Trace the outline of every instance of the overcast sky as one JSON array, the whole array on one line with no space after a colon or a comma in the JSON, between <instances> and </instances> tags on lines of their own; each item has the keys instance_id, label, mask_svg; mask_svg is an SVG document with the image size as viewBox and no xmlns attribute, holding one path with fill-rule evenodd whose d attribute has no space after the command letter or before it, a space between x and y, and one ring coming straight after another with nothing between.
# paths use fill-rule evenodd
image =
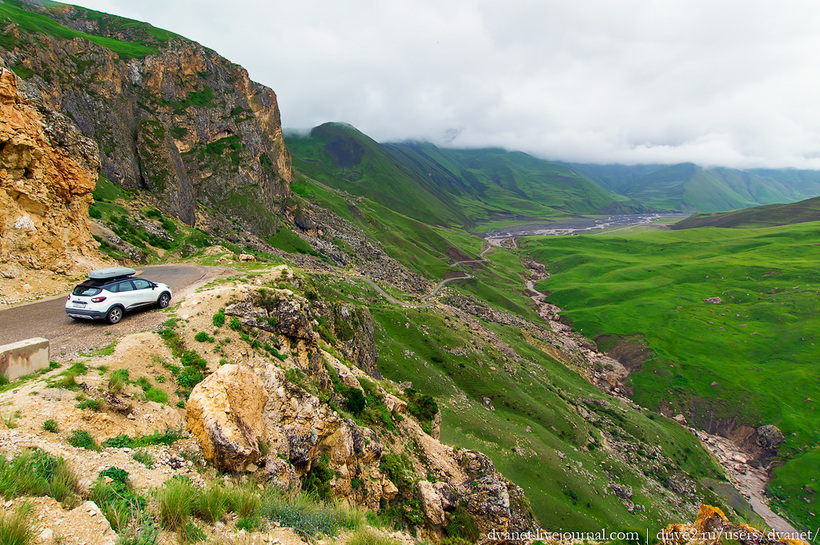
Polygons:
<instances>
[{"instance_id":1,"label":"overcast sky","mask_svg":"<svg viewBox=\"0 0 820 545\"><path fill-rule=\"evenodd\" d=\"M453 147L497 146L526 151L544 158L589 162L660 163L691 161L708 166L820 168L820 4L813 0L760 1L684 0L379 0L79 0L79 5L145 21L198 41L248 69L253 79L277 91L284 128L309 128L327 121L348 122L378 141L422 139Z\"/></svg>"}]
</instances>

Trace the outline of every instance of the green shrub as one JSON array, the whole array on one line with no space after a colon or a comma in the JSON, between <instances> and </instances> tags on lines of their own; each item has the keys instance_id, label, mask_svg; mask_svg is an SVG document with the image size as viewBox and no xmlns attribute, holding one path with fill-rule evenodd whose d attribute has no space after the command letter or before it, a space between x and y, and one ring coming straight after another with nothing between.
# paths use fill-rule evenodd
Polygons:
<instances>
[{"instance_id":1,"label":"green shrub","mask_svg":"<svg viewBox=\"0 0 820 545\"><path fill-rule=\"evenodd\" d=\"M273 346L266 342L263 346L264 349L272 355L281 361L284 361L288 357L285 355L280 353L277 348Z\"/></svg>"},{"instance_id":2,"label":"green shrub","mask_svg":"<svg viewBox=\"0 0 820 545\"><path fill-rule=\"evenodd\" d=\"M216 327L221 327L224 325L226 318L224 313L224 309L220 309L218 312L213 315L213 325Z\"/></svg>"},{"instance_id":3,"label":"green shrub","mask_svg":"<svg viewBox=\"0 0 820 545\"><path fill-rule=\"evenodd\" d=\"M339 394L343 396L345 400L345 404L350 411L355 415L360 415L367 405L366 399L362 391L356 388L344 385L340 385L336 390Z\"/></svg>"},{"instance_id":4,"label":"green shrub","mask_svg":"<svg viewBox=\"0 0 820 545\"><path fill-rule=\"evenodd\" d=\"M401 490L410 490L413 485L413 481L407 474L400 458L392 453L384 453L381 458L380 469L389 476L390 480Z\"/></svg>"},{"instance_id":5,"label":"green shrub","mask_svg":"<svg viewBox=\"0 0 820 545\"><path fill-rule=\"evenodd\" d=\"M23 503L16 508L14 513L6 512L0 513L0 542L4 545L27 545L33 542L35 537L35 532L30 520L31 505L27 503Z\"/></svg>"},{"instance_id":6,"label":"green shrub","mask_svg":"<svg viewBox=\"0 0 820 545\"><path fill-rule=\"evenodd\" d=\"M329 469L328 464L329 460L327 456L322 456L318 461L314 461L310 470L302 483L302 487L306 492L314 494L324 500L328 500L331 495L331 491L330 482L334 476L333 471Z\"/></svg>"},{"instance_id":7,"label":"green shrub","mask_svg":"<svg viewBox=\"0 0 820 545\"><path fill-rule=\"evenodd\" d=\"M78 429L73 431L67 439L69 444L74 447L97 451L102 450L94 439L87 431Z\"/></svg>"},{"instance_id":8,"label":"green shrub","mask_svg":"<svg viewBox=\"0 0 820 545\"><path fill-rule=\"evenodd\" d=\"M203 369L207 367L207 361L199 355L196 351L192 350L186 350L182 355L180 362L184 367L198 367Z\"/></svg>"},{"instance_id":9,"label":"green shrub","mask_svg":"<svg viewBox=\"0 0 820 545\"><path fill-rule=\"evenodd\" d=\"M353 529L356 525L364 523L360 511L346 508L338 504L327 504L317 500L315 496L303 492L295 498L291 499L275 488L268 488L262 500L258 510L260 515L266 519L277 522L283 526L293 528L298 534L314 537L321 534L329 536L336 536L341 528Z\"/></svg>"},{"instance_id":10,"label":"green shrub","mask_svg":"<svg viewBox=\"0 0 820 545\"><path fill-rule=\"evenodd\" d=\"M406 390L408 401L407 411L418 419L421 424L430 424L437 414L439 409L437 404L432 396L418 392L412 388Z\"/></svg>"},{"instance_id":11,"label":"green shrub","mask_svg":"<svg viewBox=\"0 0 820 545\"><path fill-rule=\"evenodd\" d=\"M164 390L152 386L144 392L147 400L162 404L168 403L168 394Z\"/></svg>"},{"instance_id":12,"label":"green shrub","mask_svg":"<svg viewBox=\"0 0 820 545\"><path fill-rule=\"evenodd\" d=\"M59 429L58 425L56 421L52 419L49 419L43 422L42 429L52 433L58 433Z\"/></svg>"},{"instance_id":13,"label":"green shrub","mask_svg":"<svg viewBox=\"0 0 820 545\"><path fill-rule=\"evenodd\" d=\"M229 325L230 329L237 331L241 329L242 325L240 321L236 317L232 317L230 322Z\"/></svg>"},{"instance_id":14,"label":"green shrub","mask_svg":"<svg viewBox=\"0 0 820 545\"><path fill-rule=\"evenodd\" d=\"M463 505L459 505L454 512L446 529L447 536L465 539L472 544L479 539L479 531L473 518Z\"/></svg>"},{"instance_id":15,"label":"green shrub","mask_svg":"<svg viewBox=\"0 0 820 545\"><path fill-rule=\"evenodd\" d=\"M214 342L215 338L202 331L201 331L196 334L195 339L196 341L201 342Z\"/></svg>"},{"instance_id":16,"label":"green shrub","mask_svg":"<svg viewBox=\"0 0 820 545\"><path fill-rule=\"evenodd\" d=\"M161 222L162 228L171 235L175 235L177 231L177 226L172 220L166 219Z\"/></svg>"},{"instance_id":17,"label":"green shrub","mask_svg":"<svg viewBox=\"0 0 820 545\"><path fill-rule=\"evenodd\" d=\"M199 371L192 367L187 367L177 376L177 383L181 386L189 389L193 387L204 379L204 375Z\"/></svg>"}]
</instances>

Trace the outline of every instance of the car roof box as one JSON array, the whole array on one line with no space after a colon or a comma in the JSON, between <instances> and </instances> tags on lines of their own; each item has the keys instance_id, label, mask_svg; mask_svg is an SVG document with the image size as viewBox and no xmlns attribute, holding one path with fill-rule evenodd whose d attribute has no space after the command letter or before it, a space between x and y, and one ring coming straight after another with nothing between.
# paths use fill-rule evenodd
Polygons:
<instances>
[{"instance_id":1,"label":"car roof box","mask_svg":"<svg viewBox=\"0 0 820 545\"><path fill-rule=\"evenodd\" d=\"M130 276L136 274L136 270L126 267L114 266L116 267L111 267L93 270L88 275L90 279L100 280L105 279L111 279L121 277Z\"/></svg>"}]
</instances>

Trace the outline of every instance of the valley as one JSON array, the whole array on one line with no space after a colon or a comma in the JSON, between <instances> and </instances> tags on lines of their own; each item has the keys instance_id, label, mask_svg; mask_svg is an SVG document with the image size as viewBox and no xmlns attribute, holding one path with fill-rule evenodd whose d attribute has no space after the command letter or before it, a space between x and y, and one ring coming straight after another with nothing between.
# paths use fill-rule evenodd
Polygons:
<instances>
[{"instance_id":1,"label":"valley","mask_svg":"<svg viewBox=\"0 0 820 545\"><path fill-rule=\"evenodd\" d=\"M0 1L1 199L6 204L0 242L0 333L5 343L40 334L52 340L51 367L14 383L0 383L0 493L18 510L27 493L48 504L39 519L57 521L82 505L118 543L262 542L281 529L283 542L302 542L298 535L344 543L488 543L490 531L635 531L650 537L673 524L714 519L713 505L739 524L802 531L818 527L820 440L818 419L820 342L819 175L810 171L740 170L693 165L603 165L560 163L501 148L450 149L425 142L377 142L349 124L329 122L302 133L282 129L276 94L208 47L150 25L55 2ZM63 294L93 268L117 263L131 265L175 290L171 308L134 313L115 326L71 322L61 310ZM47 486L21 493L6 480L29 455L67 459L80 474L62 495ZM199 503L225 495L238 496L214 511L190 506L186 522L169 522L160 505L176 486ZM303 526L311 513L336 521L329 527ZM60 409L48 424L42 408L51 402ZM71 442L84 431L85 446Z\"/></svg>"}]
</instances>

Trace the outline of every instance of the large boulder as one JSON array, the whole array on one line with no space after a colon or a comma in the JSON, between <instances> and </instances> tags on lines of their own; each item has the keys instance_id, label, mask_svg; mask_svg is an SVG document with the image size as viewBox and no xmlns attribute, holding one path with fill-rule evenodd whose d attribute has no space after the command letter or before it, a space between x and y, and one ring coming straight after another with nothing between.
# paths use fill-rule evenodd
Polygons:
<instances>
[{"instance_id":1,"label":"large boulder","mask_svg":"<svg viewBox=\"0 0 820 545\"><path fill-rule=\"evenodd\" d=\"M265 431L263 416L268 397L262 382L251 370L243 366L230 364L221 367L193 389L186 407L186 422L188 430L197 437L205 457L221 470L243 471L259 458L259 441L263 438Z\"/></svg>"},{"instance_id":2,"label":"large boulder","mask_svg":"<svg viewBox=\"0 0 820 545\"><path fill-rule=\"evenodd\" d=\"M417 494L421 508L426 520L433 526L443 526L446 521L444 511L443 499L434 484L428 481L419 481L417 484Z\"/></svg>"},{"instance_id":3,"label":"large boulder","mask_svg":"<svg viewBox=\"0 0 820 545\"><path fill-rule=\"evenodd\" d=\"M781 444L785 443L785 438L781 430L779 430L775 425L765 425L757 428L757 433L758 437L757 442L759 446L765 449L776 449Z\"/></svg>"}]
</instances>

